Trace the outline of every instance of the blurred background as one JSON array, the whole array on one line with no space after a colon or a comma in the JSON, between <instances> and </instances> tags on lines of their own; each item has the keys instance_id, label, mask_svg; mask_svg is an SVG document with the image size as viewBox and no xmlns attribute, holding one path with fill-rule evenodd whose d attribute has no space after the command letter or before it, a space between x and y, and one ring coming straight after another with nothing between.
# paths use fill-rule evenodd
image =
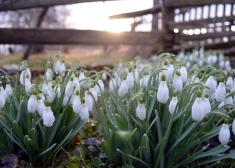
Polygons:
<instances>
[{"instance_id":1,"label":"blurred background","mask_svg":"<svg viewBox=\"0 0 235 168\"><path fill-rule=\"evenodd\" d=\"M32 69L43 69L47 58L52 51L59 50L62 55L66 55L66 64L73 64L79 62L88 65L115 65L122 61L127 61L139 56L146 58L164 52L170 52L176 54L183 49L185 52L202 47L206 49L218 50L222 52L232 60L235 55L235 33L234 16L235 12L234 8L235 0L131 0L106 0L106 1L94 0L0 0L0 67L8 69L17 67L20 61L27 59Z\"/></svg>"}]
</instances>

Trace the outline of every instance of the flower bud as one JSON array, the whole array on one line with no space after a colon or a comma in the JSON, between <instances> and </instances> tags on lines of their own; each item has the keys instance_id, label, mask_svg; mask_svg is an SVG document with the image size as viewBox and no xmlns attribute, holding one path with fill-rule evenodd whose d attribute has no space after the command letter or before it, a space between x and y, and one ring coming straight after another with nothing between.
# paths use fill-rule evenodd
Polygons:
<instances>
[{"instance_id":1,"label":"flower bud","mask_svg":"<svg viewBox=\"0 0 235 168\"><path fill-rule=\"evenodd\" d=\"M166 81L166 77L163 73L162 77L162 81L160 82L157 94L157 98L159 102L165 104L167 101L169 97L169 91Z\"/></svg>"},{"instance_id":2,"label":"flower bud","mask_svg":"<svg viewBox=\"0 0 235 168\"><path fill-rule=\"evenodd\" d=\"M53 124L55 120L54 114L53 113L51 109L49 101L47 101L46 104L45 111L43 113L43 124L47 127L51 127Z\"/></svg>"},{"instance_id":3,"label":"flower bud","mask_svg":"<svg viewBox=\"0 0 235 168\"><path fill-rule=\"evenodd\" d=\"M221 102L225 100L226 94L226 90L224 82L224 77L222 77L220 82L215 92L215 98L217 102Z\"/></svg>"},{"instance_id":4,"label":"flower bud","mask_svg":"<svg viewBox=\"0 0 235 168\"><path fill-rule=\"evenodd\" d=\"M230 137L230 132L228 122L226 118L225 121L221 128L219 132L219 140L221 144L226 145L228 144Z\"/></svg>"},{"instance_id":5,"label":"flower bud","mask_svg":"<svg viewBox=\"0 0 235 168\"><path fill-rule=\"evenodd\" d=\"M192 119L197 121L201 121L204 117L205 115L204 108L201 96L202 92L201 94L201 90L200 89L197 93L197 97L192 106Z\"/></svg>"},{"instance_id":6,"label":"flower bud","mask_svg":"<svg viewBox=\"0 0 235 168\"><path fill-rule=\"evenodd\" d=\"M81 119L81 120L86 121L89 119L89 110L87 106L87 104L84 98L82 101L82 102L79 115L80 115Z\"/></svg>"},{"instance_id":7,"label":"flower bud","mask_svg":"<svg viewBox=\"0 0 235 168\"><path fill-rule=\"evenodd\" d=\"M146 110L145 106L143 102L143 99L141 98L137 107L136 112L137 117L141 120L145 120L146 118Z\"/></svg>"},{"instance_id":8,"label":"flower bud","mask_svg":"<svg viewBox=\"0 0 235 168\"><path fill-rule=\"evenodd\" d=\"M37 102L36 93L35 89L32 93L32 94L29 99L28 101L27 108L29 113L35 113L35 112L37 108Z\"/></svg>"},{"instance_id":9,"label":"flower bud","mask_svg":"<svg viewBox=\"0 0 235 168\"><path fill-rule=\"evenodd\" d=\"M169 105L169 112L172 114L175 112L176 106L178 102L177 96L177 92L175 90L174 93Z\"/></svg>"},{"instance_id":10,"label":"flower bud","mask_svg":"<svg viewBox=\"0 0 235 168\"><path fill-rule=\"evenodd\" d=\"M121 98L125 96L123 95L128 92L128 86L125 79L124 79L121 84L118 90L118 94Z\"/></svg>"}]
</instances>

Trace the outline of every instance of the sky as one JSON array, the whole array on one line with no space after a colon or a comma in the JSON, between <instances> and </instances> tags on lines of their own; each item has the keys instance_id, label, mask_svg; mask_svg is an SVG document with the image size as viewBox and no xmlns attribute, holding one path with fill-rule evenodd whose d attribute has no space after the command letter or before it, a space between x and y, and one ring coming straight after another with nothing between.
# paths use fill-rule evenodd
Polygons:
<instances>
[{"instance_id":1,"label":"sky","mask_svg":"<svg viewBox=\"0 0 235 168\"><path fill-rule=\"evenodd\" d=\"M130 26L132 22L133 24L133 18L127 19L109 20L109 16L122 13L137 11L152 8L153 6L153 0L127 0L123 1L122 0L118 1L95 2L91 3L83 3L71 5L68 5L67 8L71 11L71 15L66 19L67 25L68 25L72 28L81 29L86 29L101 30L118 32L123 31L130 31L131 27ZM152 19L152 15L146 15L148 16L144 16L146 24L143 24L137 28L141 31L150 31L151 29L151 25L150 23Z\"/></svg>"}]
</instances>

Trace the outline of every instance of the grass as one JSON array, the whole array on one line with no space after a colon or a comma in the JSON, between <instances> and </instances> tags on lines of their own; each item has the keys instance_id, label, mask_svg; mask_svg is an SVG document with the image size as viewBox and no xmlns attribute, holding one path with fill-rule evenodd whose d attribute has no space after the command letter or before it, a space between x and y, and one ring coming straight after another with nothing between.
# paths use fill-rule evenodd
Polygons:
<instances>
[{"instance_id":1,"label":"grass","mask_svg":"<svg viewBox=\"0 0 235 168\"><path fill-rule=\"evenodd\" d=\"M65 63L70 67L78 63L80 63L86 65L90 65L94 66L99 65L116 65L121 62L126 62L131 60L133 58L128 56L124 54L116 56L106 56L103 54L92 55L84 56L78 56L78 54L76 54L72 53L72 54L65 55ZM45 65L49 55L50 55L49 51L48 53L40 54L34 54L30 56L28 60L27 60L31 70L44 70ZM10 55L0 56L0 67L4 67L7 65L14 64L19 65L20 61L21 63L22 54L14 54ZM54 62L56 56L52 57ZM62 52L61 55L64 55Z\"/></svg>"}]
</instances>

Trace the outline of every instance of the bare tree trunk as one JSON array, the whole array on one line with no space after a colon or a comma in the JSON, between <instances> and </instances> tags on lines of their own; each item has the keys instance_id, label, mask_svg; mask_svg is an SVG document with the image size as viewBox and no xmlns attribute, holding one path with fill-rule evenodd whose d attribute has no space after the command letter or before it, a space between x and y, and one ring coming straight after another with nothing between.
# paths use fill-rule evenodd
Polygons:
<instances>
[{"instance_id":1,"label":"bare tree trunk","mask_svg":"<svg viewBox=\"0 0 235 168\"><path fill-rule=\"evenodd\" d=\"M35 26L35 28L37 28L41 27L41 25L46 14L48 10L48 7L45 7L45 9L44 7L38 17L37 22ZM33 45L28 45L26 50L23 56L23 60L29 59L28 58L29 56L34 47Z\"/></svg>"}]
</instances>

